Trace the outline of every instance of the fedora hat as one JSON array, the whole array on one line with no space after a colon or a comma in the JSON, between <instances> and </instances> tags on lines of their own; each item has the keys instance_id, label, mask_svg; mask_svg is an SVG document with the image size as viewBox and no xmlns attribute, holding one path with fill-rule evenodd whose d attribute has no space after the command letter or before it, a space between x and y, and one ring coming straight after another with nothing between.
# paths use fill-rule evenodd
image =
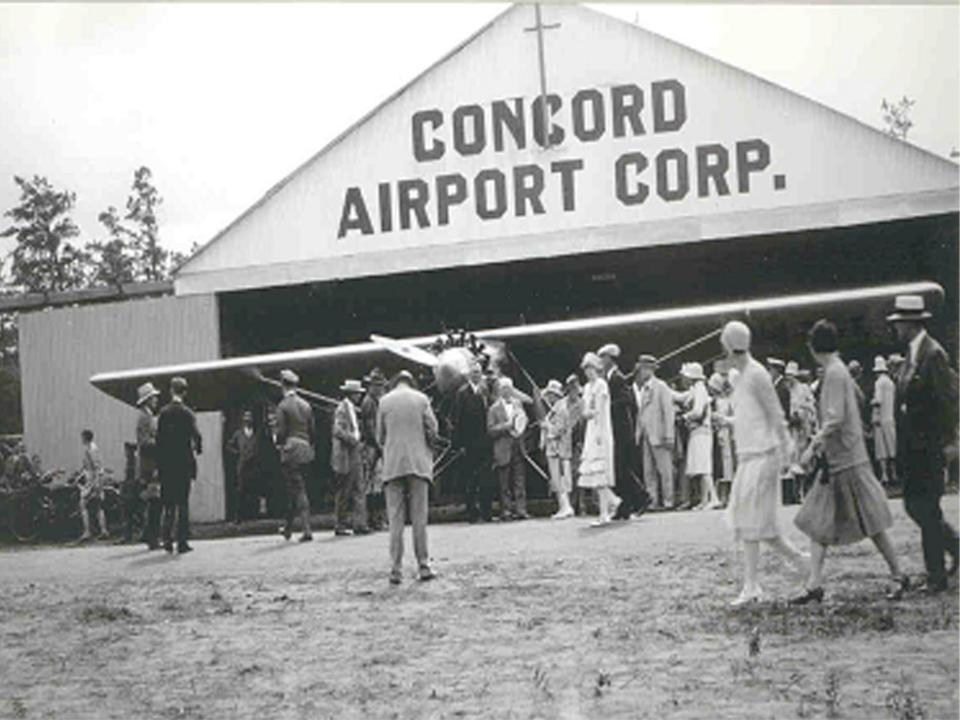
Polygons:
<instances>
[{"instance_id":1,"label":"fedora hat","mask_svg":"<svg viewBox=\"0 0 960 720\"><path fill-rule=\"evenodd\" d=\"M364 382L373 385L381 385L387 383L387 378L379 368L380 367L374 367L369 374L364 377Z\"/></svg>"},{"instance_id":2,"label":"fedora hat","mask_svg":"<svg viewBox=\"0 0 960 720\"><path fill-rule=\"evenodd\" d=\"M563 386L557 379L551 379L541 391L543 395L551 395L561 396L564 394L563 390Z\"/></svg>"},{"instance_id":3,"label":"fedora hat","mask_svg":"<svg viewBox=\"0 0 960 720\"><path fill-rule=\"evenodd\" d=\"M887 322L912 321L921 321L933 317L925 308L924 300L921 295L897 295L894 301L894 312L886 317Z\"/></svg>"},{"instance_id":4,"label":"fedora hat","mask_svg":"<svg viewBox=\"0 0 960 720\"><path fill-rule=\"evenodd\" d=\"M881 356L876 356L874 360L873 373L888 372L887 361Z\"/></svg>"},{"instance_id":5,"label":"fedora hat","mask_svg":"<svg viewBox=\"0 0 960 720\"><path fill-rule=\"evenodd\" d=\"M155 388L152 382L147 382L139 386L138 391L138 397L136 405L139 407L150 398L159 396L160 392Z\"/></svg>"},{"instance_id":6,"label":"fedora hat","mask_svg":"<svg viewBox=\"0 0 960 720\"><path fill-rule=\"evenodd\" d=\"M596 353L600 357L608 356L612 358L620 358L621 351L618 345L614 343L604 344Z\"/></svg>"},{"instance_id":7,"label":"fedora hat","mask_svg":"<svg viewBox=\"0 0 960 720\"><path fill-rule=\"evenodd\" d=\"M347 393L364 393L364 388L362 382L355 379L346 379L339 389Z\"/></svg>"},{"instance_id":8,"label":"fedora hat","mask_svg":"<svg viewBox=\"0 0 960 720\"><path fill-rule=\"evenodd\" d=\"M681 375L687 379L696 380L706 380L702 365L698 362L689 362L691 363L684 364L681 370Z\"/></svg>"},{"instance_id":9,"label":"fedora hat","mask_svg":"<svg viewBox=\"0 0 960 720\"><path fill-rule=\"evenodd\" d=\"M299 377L296 373L289 369L283 369L280 373L280 377L281 381L286 383L295 385L299 384Z\"/></svg>"},{"instance_id":10,"label":"fedora hat","mask_svg":"<svg viewBox=\"0 0 960 720\"><path fill-rule=\"evenodd\" d=\"M792 360L787 363L785 368L784 375L788 377L796 377L799 373L799 367L797 362Z\"/></svg>"}]
</instances>

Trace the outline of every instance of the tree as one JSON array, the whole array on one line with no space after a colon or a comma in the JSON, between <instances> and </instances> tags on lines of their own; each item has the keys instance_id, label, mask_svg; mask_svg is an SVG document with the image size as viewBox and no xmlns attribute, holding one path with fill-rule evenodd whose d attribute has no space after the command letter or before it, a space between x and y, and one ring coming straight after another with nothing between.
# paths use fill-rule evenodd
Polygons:
<instances>
[{"instance_id":1,"label":"tree","mask_svg":"<svg viewBox=\"0 0 960 720\"><path fill-rule=\"evenodd\" d=\"M886 125L885 133L900 140L906 140L907 135L913 124L909 117L910 112L916 101L910 99L904 95L902 99L895 103L889 102L884 98L881 105L881 110L883 114L883 121Z\"/></svg>"},{"instance_id":2,"label":"tree","mask_svg":"<svg viewBox=\"0 0 960 720\"><path fill-rule=\"evenodd\" d=\"M92 259L92 282L119 287L124 283L134 282L136 273L136 260L132 246L132 233L122 225L117 209L112 206L99 215L98 219L107 230L110 236L109 240L90 243L87 247Z\"/></svg>"},{"instance_id":3,"label":"tree","mask_svg":"<svg viewBox=\"0 0 960 720\"><path fill-rule=\"evenodd\" d=\"M135 171L131 195L127 198L125 219L133 223L134 227L128 230L135 263L135 275L138 280L151 282L162 280L168 277L169 252L159 245L159 231L156 210L162 203L162 199L152 183L152 172L145 166L141 166Z\"/></svg>"},{"instance_id":4,"label":"tree","mask_svg":"<svg viewBox=\"0 0 960 720\"><path fill-rule=\"evenodd\" d=\"M194 241L189 249L186 253L177 251L171 251L170 256L170 266L171 274L184 264L199 251L201 247L199 243Z\"/></svg>"},{"instance_id":5,"label":"tree","mask_svg":"<svg viewBox=\"0 0 960 720\"><path fill-rule=\"evenodd\" d=\"M17 245L10 254L10 279L12 284L28 292L50 293L78 288L87 284L89 255L81 248L68 241L79 235L79 229L69 214L75 205L75 193L55 190L45 177L35 176L31 181L15 176L14 180L21 190L20 204L3 214L14 222L1 233L1 237L15 237Z\"/></svg>"}]
</instances>

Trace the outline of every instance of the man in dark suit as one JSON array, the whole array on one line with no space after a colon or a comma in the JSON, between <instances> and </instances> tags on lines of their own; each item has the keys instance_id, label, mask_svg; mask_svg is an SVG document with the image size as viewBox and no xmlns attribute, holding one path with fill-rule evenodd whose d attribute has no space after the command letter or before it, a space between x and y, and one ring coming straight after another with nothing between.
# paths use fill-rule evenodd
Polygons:
<instances>
[{"instance_id":1,"label":"man in dark suit","mask_svg":"<svg viewBox=\"0 0 960 720\"><path fill-rule=\"evenodd\" d=\"M453 409L453 447L460 452L460 466L463 479L466 510L469 522L474 523L481 517L486 523L492 520L492 501L490 441L487 430L487 413L489 404L483 386L482 370L478 362L472 361L466 381L456 392Z\"/></svg>"},{"instance_id":2,"label":"man in dark suit","mask_svg":"<svg viewBox=\"0 0 960 720\"><path fill-rule=\"evenodd\" d=\"M307 467L315 458L314 420L311 406L295 392L300 378L291 370L287 369L280 372L284 396L277 408L277 443L280 450L281 471L286 482L287 496L287 509L283 535L288 541L292 535L293 521L296 508L300 511L302 527L300 542L312 541L309 501L306 492L305 476Z\"/></svg>"},{"instance_id":3,"label":"man in dark suit","mask_svg":"<svg viewBox=\"0 0 960 720\"><path fill-rule=\"evenodd\" d=\"M600 348L597 352L604 364L604 376L609 387L612 431L614 445L615 491L622 501L613 518L615 520L628 520L633 513L641 513L651 504L644 488L640 485L635 463L635 434L636 400L633 392L626 378L617 366L616 362L620 355L620 348L615 344L607 344Z\"/></svg>"},{"instance_id":4,"label":"man in dark suit","mask_svg":"<svg viewBox=\"0 0 960 720\"><path fill-rule=\"evenodd\" d=\"M952 559L949 574L956 572L960 543L955 529L945 521L939 504L944 488L944 464L957 456L957 412L958 392L957 377L942 346L926 333L926 321L932 316L925 309L922 296L904 295L896 297L894 312L887 319L893 326L899 340L907 346L907 359L897 379L897 401L896 416L898 452L906 513L920 526L927 579L925 590L929 593L938 593L947 589L947 574L944 563L944 552L949 553Z\"/></svg>"},{"instance_id":5,"label":"man in dark suit","mask_svg":"<svg viewBox=\"0 0 960 720\"><path fill-rule=\"evenodd\" d=\"M170 384L171 401L161 411L158 418L156 448L163 512L162 533L165 551L173 553L172 528L175 519L177 523L177 551L181 554L192 551L187 541L189 534L189 495L192 481L196 478L197 470L195 455L202 453L202 439L197 428L196 419L192 410L186 406L184 399L187 391L187 381L180 377L174 377Z\"/></svg>"}]
</instances>

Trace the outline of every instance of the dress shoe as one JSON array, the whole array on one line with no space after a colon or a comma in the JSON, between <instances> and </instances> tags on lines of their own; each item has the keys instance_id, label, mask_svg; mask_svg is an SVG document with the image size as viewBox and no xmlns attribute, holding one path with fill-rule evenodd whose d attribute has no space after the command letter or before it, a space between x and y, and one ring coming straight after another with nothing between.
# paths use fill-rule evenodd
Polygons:
<instances>
[{"instance_id":1,"label":"dress shoe","mask_svg":"<svg viewBox=\"0 0 960 720\"><path fill-rule=\"evenodd\" d=\"M149 551L157 550L161 548L160 542L156 540L153 540L149 542L148 541L147 546Z\"/></svg>"},{"instance_id":2,"label":"dress shoe","mask_svg":"<svg viewBox=\"0 0 960 720\"><path fill-rule=\"evenodd\" d=\"M946 578L939 581L931 581L928 577L927 581L918 588L921 593L925 595L931 596L940 594L946 591L948 587Z\"/></svg>"},{"instance_id":3,"label":"dress shoe","mask_svg":"<svg viewBox=\"0 0 960 720\"><path fill-rule=\"evenodd\" d=\"M552 519L564 519L568 518L573 517L574 513L572 508L565 508L552 515Z\"/></svg>"},{"instance_id":4,"label":"dress shoe","mask_svg":"<svg viewBox=\"0 0 960 720\"><path fill-rule=\"evenodd\" d=\"M521 521L529 519L529 514L525 512L520 513L514 513L513 519L517 521Z\"/></svg>"},{"instance_id":5,"label":"dress shoe","mask_svg":"<svg viewBox=\"0 0 960 720\"><path fill-rule=\"evenodd\" d=\"M751 603L758 602L763 598L763 591L758 587L752 590L743 589L736 599L730 602L730 607L735 608L743 606Z\"/></svg>"},{"instance_id":6,"label":"dress shoe","mask_svg":"<svg viewBox=\"0 0 960 720\"><path fill-rule=\"evenodd\" d=\"M391 574L389 578L389 583L392 585L400 585L402 581L401 576L396 574Z\"/></svg>"},{"instance_id":7,"label":"dress shoe","mask_svg":"<svg viewBox=\"0 0 960 720\"><path fill-rule=\"evenodd\" d=\"M886 593L885 597L889 600L899 600L903 598L906 593L910 590L911 584L908 576L904 574L894 579L895 586Z\"/></svg>"},{"instance_id":8,"label":"dress shoe","mask_svg":"<svg viewBox=\"0 0 960 720\"><path fill-rule=\"evenodd\" d=\"M949 556L949 561L946 566L946 576L953 576L957 574L958 570L958 550L955 548L947 551Z\"/></svg>"},{"instance_id":9,"label":"dress shoe","mask_svg":"<svg viewBox=\"0 0 960 720\"><path fill-rule=\"evenodd\" d=\"M370 529L365 527L361 527L353 530L353 535L357 536L360 535L367 535L371 533Z\"/></svg>"},{"instance_id":10,"label":"dress shoe","mask_svg":"<svg viewBox=\"0 0 960 720\"><path fill-rule=\"evenodd\" d=\"M185 554L193 551L193 549L190 545L186 543L181 543L183 544L178 544L177 549L178 554Z\"/></svg>"},{"instance_id":11,"label":"dress shoe","mask_svg":"<svg viewBox=\"0 0 960 720\"><path fill-rule=\"evenodd\" d=\"M436 578L437 576L431 569L427 568L421 568L419 574L419 581L424 582L430 581Z\"/></svg>"},{"instance_id":12,"label":"dress shoe","mask_svg":"<svg viewBox=\"0 0 960 720\"><path fill-rule=\"evenodd\" d=\"M803 593L789 599L788 604L796 606L805 605L812 602L822 603L824 596L824 592L822 587L812 589L808 589Z\"/></svg>"},{"instance_id":13,"label":"dress shoe","mask_svg":"<svg viewBox=\"0 0 960 720\"><path fill-rule=\"evenodd\" d=\"M299 538L299 542L303 543L310 542L314 539L313 538L312 534L306 533Z\"/></svg>"},{"instance_id":14,"label":"dress shoe","mask_svg":"<svg viewBox=\"0 0 960 720\"><path fill-rule=\"evenodd\" d=\"M343 528L339 528L335 530L335 536L347 536L351 535L351 531Z\"/></svg>"},{"instance_id":15,"label":"dress shoe","mask_svg":"<svg viewBox=\"0 0 960 720\"><path fill-rule=\"evenodd\" d=\"M285 526L280 530L285 540L290 540L292 536L292 532L291 528Z\"/></svg>"},{"instance_id":16,"label":"dress shoe","mask_svg":"<svg viewBox=\"0 0 960 720\"><path fill-rule=\"evenodd\" d=\"M172 554L174 549L173 543L170 541L166 541L168 542L164 542L163 547L166 552Z\"/></svg>"}]
</instances>

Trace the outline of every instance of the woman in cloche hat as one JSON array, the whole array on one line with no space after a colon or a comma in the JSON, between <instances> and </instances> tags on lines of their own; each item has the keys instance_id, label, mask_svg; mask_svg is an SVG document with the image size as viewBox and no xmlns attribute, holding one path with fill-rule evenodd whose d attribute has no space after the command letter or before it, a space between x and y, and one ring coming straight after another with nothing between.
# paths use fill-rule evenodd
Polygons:
<instances>
[{"instance_id":1,"label":"woman in cloche hat","mask_svg":"<svg viewBox=\"0 0 960 720\"><path fill-rule=\"evenodd\" d=\"M583 390L583 417L587 419L580 465L579 487L596 489L600 511L598 520L593 525L604 525L610 522L622 500L611 489L614 485L614 457L609 388L602 376L603 363L596 353L588 352L580 364L588 381Z\"/></svg>"},{"instance_id":2,"label":"woman in cloche hat","mask_svg":"<svg viewBox=\"0 0 960 720\"><path fill-rule=\"evenodd\" d=\"M711 400L705 384L705 378L702 366L699 362L689 362L682 367L681 374L687 388L684 407L686 411L683 416L684 421L689 429L686 457L686 475L691 478L701 478L701 502L695 509L715 509L721 506L714 482L712 457L713 451L713 435L711 413Z\"/></svg>"}]
</instances>

